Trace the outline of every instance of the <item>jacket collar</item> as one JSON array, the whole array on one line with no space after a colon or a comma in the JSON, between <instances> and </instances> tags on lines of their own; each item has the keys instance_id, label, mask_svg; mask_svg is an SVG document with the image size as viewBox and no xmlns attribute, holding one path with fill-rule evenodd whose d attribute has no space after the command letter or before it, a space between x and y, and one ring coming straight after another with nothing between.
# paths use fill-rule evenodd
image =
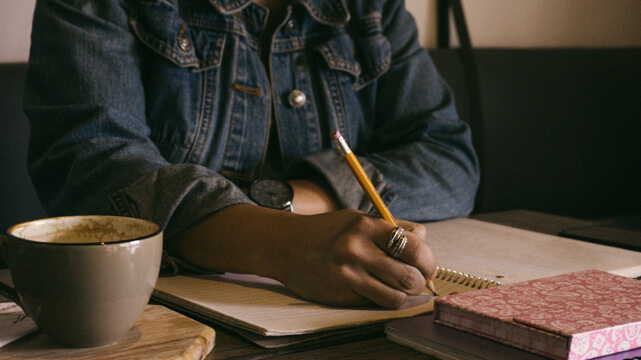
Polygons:
<instances>
[{"instance_id":1,"label":"jacket collar","mask_svg":"<svg viewBox=\"0 0 641 360\"><path fill-rule=\"evenodd\" d=\"M301 3L307 10L312 17L317 21L324 24L337 26L345 23L350 20L350 15L343 0L293 0L292 3ZM208 0L219 12L226 14L232 14L241 10L250 4L253 0Z\"/></svg>"}]
</instances>

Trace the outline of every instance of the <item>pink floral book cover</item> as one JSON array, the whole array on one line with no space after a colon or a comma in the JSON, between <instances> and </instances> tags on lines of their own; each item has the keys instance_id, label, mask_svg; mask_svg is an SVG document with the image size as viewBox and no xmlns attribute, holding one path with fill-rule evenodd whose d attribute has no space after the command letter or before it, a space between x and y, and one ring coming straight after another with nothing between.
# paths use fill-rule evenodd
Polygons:
<instances>
[{"instance_id":1,"label":"pink floral book cover","mask_svg":"<svg viewBox=\"0 0 641 360\"><path fill-rule=\"evenodd\" d=\"M578 360L593 358L641 347L641 281L596 270L587 270L578 272L441 297L436 300L434 306L434 321L552 358Z\"/></svg>"}]
</instances>

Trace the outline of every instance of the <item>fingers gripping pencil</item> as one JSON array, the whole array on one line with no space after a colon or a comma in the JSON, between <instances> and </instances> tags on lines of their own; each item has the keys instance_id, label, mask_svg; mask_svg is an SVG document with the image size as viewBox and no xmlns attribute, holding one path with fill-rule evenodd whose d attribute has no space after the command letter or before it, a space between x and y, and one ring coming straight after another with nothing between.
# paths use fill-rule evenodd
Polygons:
<instances>
[{"instance_id":1,"label":"fingers gripping pencil","mask_svg":"<svg viewBox=\"0 0 641 360\"><path fill-rule=\"evenodd\" d=\"M337 148L341 153L351 171L380 215L384 219L393 226L398 226L391 213L383 201L355 156L338 130L335 129L330 132L330 137ZM428 279L427 286L431 292L437 295L434 284Z\"/></svg>"}]
</instances>

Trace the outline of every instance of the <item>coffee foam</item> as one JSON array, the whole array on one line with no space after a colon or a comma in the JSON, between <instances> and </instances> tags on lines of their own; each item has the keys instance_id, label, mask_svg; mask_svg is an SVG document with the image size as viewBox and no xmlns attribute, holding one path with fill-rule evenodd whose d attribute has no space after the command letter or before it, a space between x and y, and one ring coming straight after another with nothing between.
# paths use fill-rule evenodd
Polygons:
<instances>
[{"instance_id":1,"label":"coffee foam","mask_svg":"<svg viewBox=\"0 0 641 360\"><path fill-rule=\"evenodd\" d=\"M138 219L117 217L99 216L79 216L75 217L62 217L39 220L16 225L9 230L10 234L19 238L34 241L48 243L83 244L94 243L106 243L130 240L148 236L158 231L158 227L156 224Z\"/></svg>"}]
</instances>

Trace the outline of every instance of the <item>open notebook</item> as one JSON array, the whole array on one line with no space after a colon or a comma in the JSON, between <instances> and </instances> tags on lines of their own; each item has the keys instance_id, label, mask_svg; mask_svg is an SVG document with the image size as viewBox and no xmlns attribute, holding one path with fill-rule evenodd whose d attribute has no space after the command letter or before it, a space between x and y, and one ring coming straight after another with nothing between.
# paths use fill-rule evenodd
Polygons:
<instances>
[{"instance_id":1,"label":"open notebook","mask_svg":"<svg viewBox=\"0 0 641 360\"><path fill-rule=\"evenodd\" d=\"M226 274L206 276L182 276L159 278L152 299L173 308L197 317L221 323L264 347L277 347L332 334L339 329L341 331L428 312L433 309L433 298L427 290L421 295L412 297L400 310L385 310L378 308L340 308L321 305L296 297L277 281L252 275ZM641 253L607 246L527 231L469 219L456 219L426 224L429 243L441 267L437 278L434 282L438 293L442 295L516 282L589 269L598 269L629 277L641 276Z\"/></svg>"}]
</instances>

